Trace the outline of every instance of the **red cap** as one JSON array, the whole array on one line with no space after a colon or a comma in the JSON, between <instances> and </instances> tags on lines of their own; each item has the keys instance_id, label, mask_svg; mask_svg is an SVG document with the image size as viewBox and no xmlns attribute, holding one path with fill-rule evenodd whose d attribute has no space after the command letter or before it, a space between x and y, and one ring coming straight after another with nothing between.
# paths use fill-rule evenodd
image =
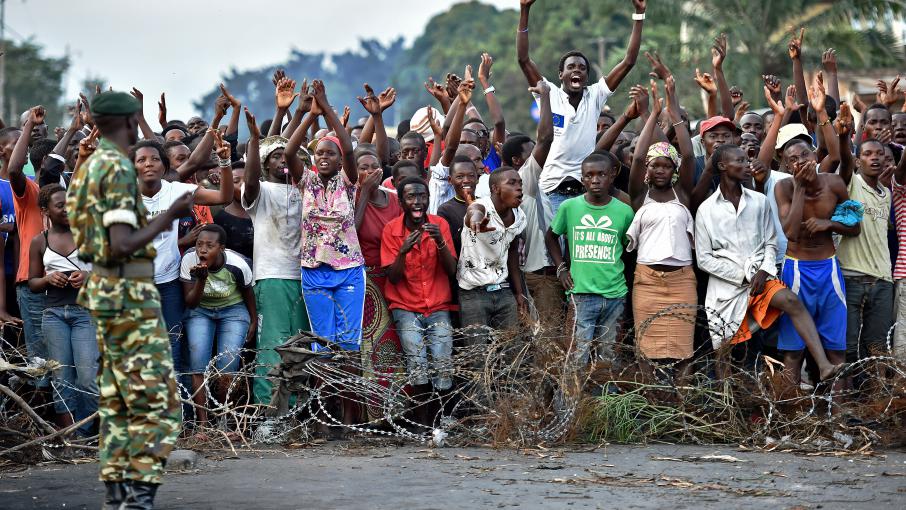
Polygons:
<instances>
[{"instance_id":1,"label":"red cap","mask_svg":"<svg viewBox=\"0 0 906 510\"><path fill-rule=\"evenodd\" d=\"M739 132L740 130L736 124L729 118L721 116L715 116L701 122L700 127L700 135L702 135L718 126L724 125L735 131Z\"/></svg>"}]
</instances>

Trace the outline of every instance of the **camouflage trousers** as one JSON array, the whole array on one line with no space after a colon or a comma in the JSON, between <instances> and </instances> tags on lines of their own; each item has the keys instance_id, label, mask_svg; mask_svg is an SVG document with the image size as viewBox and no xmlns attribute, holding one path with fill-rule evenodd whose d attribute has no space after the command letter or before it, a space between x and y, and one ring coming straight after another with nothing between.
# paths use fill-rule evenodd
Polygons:
<instances>
[{"instance_id":1,"label":"camouflage trousers","mask_svg":"<svg viewBox=\"0 0 906 510\"><path fill-rule=\"evenodd\" d=\"M97 335L101 358L98 380L100 428L100 481L123 481L128 480L160 484L165 462L178 436L181 419L181 408L179 403L168 334L158 309L124 309L116 315L105 313L93 313L97 326Z\"/></svg>"}]
</instances>

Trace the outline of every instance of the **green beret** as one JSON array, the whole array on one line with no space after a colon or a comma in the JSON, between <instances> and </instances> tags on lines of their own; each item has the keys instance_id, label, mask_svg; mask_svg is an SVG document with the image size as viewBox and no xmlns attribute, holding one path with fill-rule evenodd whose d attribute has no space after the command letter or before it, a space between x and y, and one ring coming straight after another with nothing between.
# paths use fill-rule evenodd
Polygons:
<instances>
[{"instance_id":1,"label":"green beret","mask_svg":"<svg viewBox=\"0 0 906 510\"><path fill-rule=\"evenodd\" d=\"M141 105L134 97L127 93L123 92L107 91L109 92L103 92L94 97L90 104L90 108L92 115L127 116L133 114L141 109Z\"/></svg>"}]
</instances>

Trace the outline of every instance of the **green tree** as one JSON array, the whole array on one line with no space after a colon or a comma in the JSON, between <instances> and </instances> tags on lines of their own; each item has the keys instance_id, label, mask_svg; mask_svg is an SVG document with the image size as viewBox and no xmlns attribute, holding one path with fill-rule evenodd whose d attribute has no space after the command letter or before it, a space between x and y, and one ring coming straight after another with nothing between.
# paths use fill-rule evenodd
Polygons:
<instances>
[{"instance_id":1,"label":"green tree","mask_svg":"<svg viewBox=\"0 0 906 510\"><path fill-rule=\"evenodd\" d=\"M0 113L8 125L18 125L19 115L30 107L41 104L47 109L47 123L52 126L62 123L64 114L63 99L63 77L71 64L66 57L57 58L42 56L42 47L29 38L23 42L6 41L6 56L4 102L6 111Z\"/></svg>"}]
</instances>

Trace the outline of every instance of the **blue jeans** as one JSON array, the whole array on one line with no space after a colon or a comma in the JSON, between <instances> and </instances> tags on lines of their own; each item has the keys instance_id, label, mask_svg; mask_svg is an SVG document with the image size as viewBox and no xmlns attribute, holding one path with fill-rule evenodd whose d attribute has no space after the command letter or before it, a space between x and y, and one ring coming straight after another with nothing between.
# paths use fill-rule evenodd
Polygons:
<instances>
[{"instance_id":1,"label":"blue jeans","mask_svg":"<svg viewBox=\"0 0 906 510\"><path fill-rule=\"evenodd\" d=\"M31 358L36 357L47 359L48 355L47 346L42 333L42 318L45 305L45 293L36 293L31 291L25 282L16 285L17 302L19 306L24 330L27 354ZM48 377L42 377L36 381L38 387L47 387L49 383Z\"/></svg>"},{"instance_id":2,"label":"blue jeans","mask_svg":"<svg viewBox=\"0 0 906 510\"><path fill-rule=\"evenodd\" d=\"M78 305L65 305L46 308L43 313L42 327L50 358L60 363L61 367L53 373L52 385L55 399L54 405L57 413L71 413L77 422L95 412L98 407L98 392L97 381L99 351L95 325L88 310Z\"/></svg>"},{"instance_id":3,"label":"blue jeans","mask_svg":"<svg viewBox=\"0 0 906 510\"><path fill-rule=\"evenodd\" d=\"M244 344L250 323L250 317L244 302L220 308L210 308L200 307L189 309L185 322L189 346L189 370L192 374L205 372L212 358L215 341L217 346L217 358L214 365L220 372L235 372L240 366L240 351Z\"/></svg>"},{"instance_id":4,"label":"blue jeans","mask_svg":"<svg viewBox=\"0 0 906 510\"><path fill-rule=\"evenodd\" d=\"M596 359L612 362L616 359L614 350L617 330L617 322L623 314L625 298L608 298L595 294L571 294L570 299L575 309L574 339L576 344L575 358L579 364L587 364L590 359L592 342L597 342L595 353Z\"/></svg>"},{"instance_id":5,"label":"blue jeans","mask_svg":"<svg viewBox=\"0 0 906 510\"><path fill-rule=\"evenodd\" d=\"M400 309L391 310L406 358L408 373L413 385L423 385L429 383L429 373L435 389L446 390L452 386L451 374L452 370L452 335L453 331L449 312L445 310L435 312L429 315L420 314ZM431 352L431 366L429 371L427 351Z\"/></svg>"},{"instance_id":6,"label":"blue jeans","mask_svg":"<svg viewBox=\"0 0 906 510\"><path fill-rule=\"evenodd\" d=\"M550 201L553 213L555 216L562 203L568 199L573 198L581 195L569 194L565 194L558 192L547 193L547 195Z\"/></svg>"},{"instance_id":7,"label":"blue jeans","mask_svg":"<svg viewBox=\"0 0 906 510\"><path fill-rule=\"evenodd\" d=\"M324 264L316 268L301 268L301 281L303 298L311 326L312 332L332 342L336 342L341 349L348 351L359 351L361 342L365 289L365 270L363 266L339 270ZM321 346L315 345L316 350Z\"/></svg>"},{"instance_id":8,"label":"blue jeans","mask_svg":"<svg viewBox=\"0 0 906 510\"><path fill-rule=\"evenodd\" d=\"M170 282L161 283L156 285L160 295L161 311L168 331L174 365L174 370L178 375L186 371L183 365L183 346L179 343L183 328L183 320L185 312L185 305L182 284L178 279Z\"/></svg>"}]
</instances>

